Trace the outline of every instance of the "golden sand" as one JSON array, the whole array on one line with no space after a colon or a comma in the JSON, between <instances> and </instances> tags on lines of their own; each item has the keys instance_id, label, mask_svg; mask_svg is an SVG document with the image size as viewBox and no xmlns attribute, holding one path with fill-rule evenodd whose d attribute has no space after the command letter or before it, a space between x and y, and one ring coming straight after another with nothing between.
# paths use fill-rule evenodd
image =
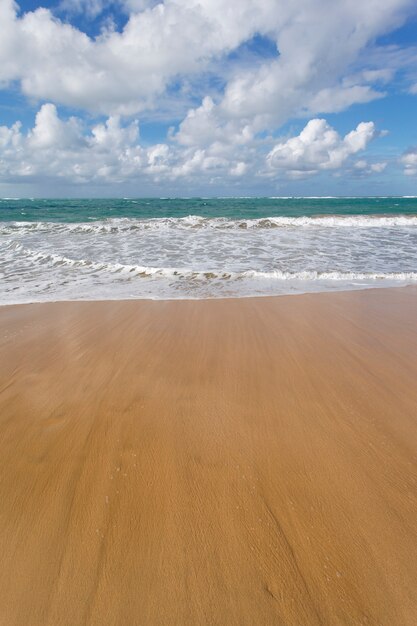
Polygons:
<instances>
[{"instance_id":1,"label":"golden sand","mask_svg":"<svg viewBox=\"0 0 417 626\"><path fill-rule=\"evenodd\" d=\"M228 301L65 303L0 308L0 620L1 626L151 625L264 625L367 624L399 626L417 625L417 292L413 288Z\"/></svg>"}]
</instances>

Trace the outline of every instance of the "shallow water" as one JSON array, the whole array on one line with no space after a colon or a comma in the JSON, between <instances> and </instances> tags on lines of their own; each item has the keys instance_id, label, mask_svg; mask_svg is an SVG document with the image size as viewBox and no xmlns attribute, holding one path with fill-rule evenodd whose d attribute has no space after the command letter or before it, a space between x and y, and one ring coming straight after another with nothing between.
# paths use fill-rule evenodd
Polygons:
<instances>
[{"instance_id":1,"label":"shallow water","mask_svg":"<svg viewBox=\"0 0 417 626\"><path fill-rule=\"evenodd\" d=\"M417 198L341 198L303 199L240 198L233 199L47 200L1 200L0 205L0 299L3 304L68 299L171 298L201 298L267 295L404 285L417 282Z\"/></svg>"}]
</instances>

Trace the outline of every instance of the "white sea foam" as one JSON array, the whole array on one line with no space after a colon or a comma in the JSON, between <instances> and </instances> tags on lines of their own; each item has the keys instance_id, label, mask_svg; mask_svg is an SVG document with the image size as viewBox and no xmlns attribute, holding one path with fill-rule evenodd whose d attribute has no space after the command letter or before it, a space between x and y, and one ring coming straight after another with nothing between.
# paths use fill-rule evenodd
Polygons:
<instances>
[{"instance_id":1,"label":"white sea foam","mask_svg":"<svg viewBox=\"0 0 417 626\"><path fill-rule=\"evenodd\" d=\"M271 217L256 219L207 218L192 215L180 218L139 219L121 218L75 223L39 222L0 222L0 303L67 299L167 298L196 298L265 295L410 284L417 282L417 216L397 215L375 216Z\"/></svg>"},{"instance_id":2,"label":"white sea foam","mask_svg":"<svg viewBox=\"0 0 417 626\"><path fill-rule=\"evenodd\" d=\"M382 216L368 215L304 217L269 217L254 219L207 218L196 215L190 215L179 218L157 218L153 219L111 218L104 220L80 223L40 222L31 222L25 221L0 223L0 236L9 234L18 231L23 234L34 230L50 233L56 232L81 233L112 233L137 230L142 231L176 229L204 229L227 230L260 229L283 228L287 229L306 228L385 228L417 226L417 216L412 215Z\"/></svg>"},{"instance_id":3,"label":"white sea foam","mask_svg":"<svg viewBox=\"0 0 417 626\"><path fill-rule=\"evenodd\" d=\"M182 267L155 267L118 263L102 263L93 261L89 259L75 259L64 256L39 252L26 248L20 244L10 242L6 247L20 252L35 262L46 263L60 267L64 266L85 268L93 270L119 274L121 273L152 277L159 276L167 278L187 278L205 280L223 280L248 278L284 281L375 281L383 280L396 281L417 281L417 272L378 272L302 271L296 272L275 270L267 271L248 270L239 272L235 271L219 271L214 269L198 270Z\"/></svg>"}]
</instances>

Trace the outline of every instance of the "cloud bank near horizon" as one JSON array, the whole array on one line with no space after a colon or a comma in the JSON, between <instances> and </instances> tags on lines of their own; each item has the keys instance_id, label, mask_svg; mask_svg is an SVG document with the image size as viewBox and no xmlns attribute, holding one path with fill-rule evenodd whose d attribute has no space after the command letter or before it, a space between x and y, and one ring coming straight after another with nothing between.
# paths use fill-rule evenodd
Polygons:
<instances>
[{"instance_id":1,"label":"cloud bank near horizon","mask_svg":"<svg viewBox=\"0 0 417 626\"><path fill-rule=\"evenodd\" d=\"M140 143L139 125L137 121L123 125L119 116L111 116L103 123L99 123L86 131L81 119L74 117L64 120L60 119L55 105L48 103L41 106L36 116L35 125L25 133L18 121L10 127L0 126L0 175L3 179L34 178L41 176L64 179L77 183L84 183L101 180L114 183L130 180L148 179L159 181L192 178L197 180L209 175L219 180L247 175L262 177L285 176L302 178L312 176L323 170L339 171L349 164L353 168L366 169L360 165L364 161L354 161L353 157L364 150L378 135L373 122L361 123L343 138L323 119L311 119L299 135L278 143L266 153L267 141L261 146L252 136L237 143L217 140L202 148L195 145L185 146L176 141L145 146ZM367 173L379 171L380 164L375 164Z\"/></svg>"}]
</instances>

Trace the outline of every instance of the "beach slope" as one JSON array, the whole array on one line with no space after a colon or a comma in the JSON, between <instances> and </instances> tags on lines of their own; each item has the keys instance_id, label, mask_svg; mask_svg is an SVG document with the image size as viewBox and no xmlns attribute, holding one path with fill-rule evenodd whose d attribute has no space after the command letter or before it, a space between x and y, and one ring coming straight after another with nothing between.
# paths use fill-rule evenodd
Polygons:
<instances>
[{"instance_id":1,"label":"beach slope","mask_svg":"<svg viewBox=\"0 0 417 626\"><path fill-rule=\"evenodd\" d=\"M26 625L262 625L369 624L410 626L417 623L417 290L413 288L238 300L158 302L79 302L0 307L0 625Z\"/></svg>"}]
</instances>

